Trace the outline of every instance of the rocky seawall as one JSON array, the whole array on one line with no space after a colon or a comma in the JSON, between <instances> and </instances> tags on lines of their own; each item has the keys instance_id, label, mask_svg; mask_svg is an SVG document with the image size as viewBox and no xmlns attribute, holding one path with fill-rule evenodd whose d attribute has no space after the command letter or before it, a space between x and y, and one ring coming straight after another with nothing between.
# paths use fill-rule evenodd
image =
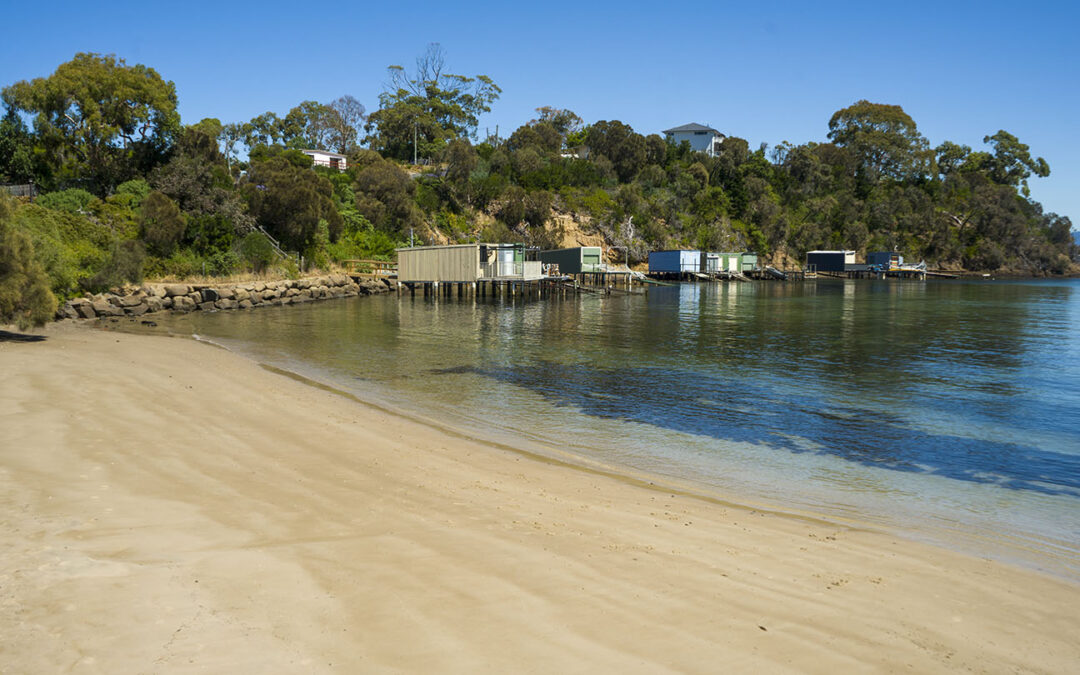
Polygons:
<instances>
[{"instance_id":1,"label":"rocky seawall","mask_svg":"<svg viewBox=\"0 0 1080 675\"><path fill-rule=\"evenodd\" d=\"M245 282L233 284L146 284L68 300L58 310L57 319L89 319L103 317L139 316L162 311L180 312L249 309L261 306L297 304L326 299L357 296L385 292L390 289L385 282L371 280L358 283L347 275L327 275L294 280Z\"/></svg>"}]
</instances>

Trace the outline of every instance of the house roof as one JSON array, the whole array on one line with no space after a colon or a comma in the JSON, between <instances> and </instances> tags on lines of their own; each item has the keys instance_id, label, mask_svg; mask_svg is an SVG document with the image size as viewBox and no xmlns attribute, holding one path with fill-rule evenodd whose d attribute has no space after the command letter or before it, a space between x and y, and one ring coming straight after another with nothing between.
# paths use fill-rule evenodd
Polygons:
<instances>
[{"instance_id":1,"label":"house roof","mask_svg":"<svg viewBox=\"0 0 1080 675\"><path fill-rule=\"evenodd\" d=\"M324 150L312 149L302 149L301 152L308 154L318 154L343 159L347 159L347 155L332 152Z\"/></svg>"},{"instance_id":2,"label":"house roof","mask_svg":"<svg viewBox=\"0 0 1080 675\"><path fill-rule=\"evenodd\" d=\"M662 133L668 134L678 132L710 131L720 135L724 135L717 130L710 127L695 123L689 123L666 130Z\"/></svg>"}]
</instances>

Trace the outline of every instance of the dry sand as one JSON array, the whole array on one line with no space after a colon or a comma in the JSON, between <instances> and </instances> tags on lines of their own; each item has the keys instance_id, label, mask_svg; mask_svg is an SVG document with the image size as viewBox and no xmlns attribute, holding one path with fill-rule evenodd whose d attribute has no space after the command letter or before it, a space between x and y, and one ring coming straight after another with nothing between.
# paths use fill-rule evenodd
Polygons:
<instances>
[{"instance_id":1,"label":"dry sand","mask_svg":"<svg viewBox=\"0 0 1080 675\"><path fill-rule=\"evenodd\" d=\"M43 343L0 342L0 667L2 673L297 672L936 672L1077 672L1080 668L1080 588L1063 580L874 533L678 494L461 438L284 377L228 352L188 340L128 335L66 325L52 327Z\"/></svg>"}]
</instances>

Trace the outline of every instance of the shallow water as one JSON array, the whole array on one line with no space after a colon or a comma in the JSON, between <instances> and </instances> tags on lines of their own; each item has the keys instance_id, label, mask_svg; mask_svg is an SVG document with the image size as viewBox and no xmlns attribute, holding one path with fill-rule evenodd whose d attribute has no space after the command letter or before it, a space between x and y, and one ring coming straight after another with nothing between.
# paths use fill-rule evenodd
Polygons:
<instances>
[{"instance_id":1,"label":"shallow water","mask_svg":"<svg viewBox=\"0 0 1080 675\"><path fill-rule=\"evenodd\" d=\"M594 461L667 476L747 500L847 521L866 522L934 543L1080 577L1080 282L816 281L797 283L695 284L650 289L647 295L588 296L545 299L427 299L395 294L290 307L168 317L157 330L198 334L267 363L297 372L372 400L493 439L521 438Z\"/></svg>"}]
</instances>

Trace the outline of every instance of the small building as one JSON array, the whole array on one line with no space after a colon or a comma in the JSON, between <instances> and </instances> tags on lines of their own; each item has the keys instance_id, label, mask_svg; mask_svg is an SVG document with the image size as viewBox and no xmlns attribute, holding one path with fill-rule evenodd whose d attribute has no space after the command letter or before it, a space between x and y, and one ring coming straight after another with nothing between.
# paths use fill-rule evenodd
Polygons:
<instances>
[{"instance_id":1,"label":"small building","mask_svg":"<svg viewBox=\"0 0 1080 675\"><path fill-rule=\"evenodd\" d=\"M598 273L606 271L606 267L602 261L602 248L598 246L583 246L539 252L539 258L544 265L556 264L560 274L571 274Z\"/></svg>"},{"instance_id":2,"label":"small building","mask_svg":"<svg viewBox=\"0 0 1080 675\"><path fill-rule=\"evenodd\" d=\"M684 141L688 142L693 150L705 153L710 156L718 155L720 145L726 136L720 132L710 127L695 123L684 124L664 131L665 139L670 143L677 145Z\"/></svg>"},{"instance_id":3,"label":"small building","mask_svg":"<svg viewBox=\"0 0 1080 675\"><path fill-rule=\"evenodd\" d=\"M476 243L470 244L418 247L397 249L398 261L398 281L402 283L454 282L467 283L482 280L505 280L522 281L537 280L543 277L541 261L525 261L525 248L523 244L507 244Z\"/></svg>"},{"instance_id":4,"label":"small building","mask_svg":"<svg viewBox=\"0 0 1080 675\"><path fill-rule=\"evenodd\" d=\"M886 270L899 269L904 263L903 256L896 252L882 251L872 252L867 254L867 264L871 265L880 266Z\"/></svg>"},{"instance_id":5,"label":"small building","mask_svg":"<svg viewBox=\"0 0 1080 675\"><path fill-rule=\"evenodd\" d=\"M730 252L717 253L719 260L719 270L734 273L741 273L742 269L742 253Z\"/></svg>"},{"instance_id":6,"label":"small building","mask_svg":"<svg viewBox=\"0 0 1080 675\"><path fill-rule=\"evenodd\" d=\"M701 255L700 270L703 273L713 273L717 272L721 269L720 264L720 254L713 252L705 252L703 251Z\"/></svg>"},{"instance_id":7,"label":"small building","mask_svg":"<svg viewBox=\"0 0 1080 675\"><path fill-rule=\"evenodd\" d=\"M347 167L347 159L345 155L322 150L303 149L302 153L313 158L313 166L322 166L332 168L341 171L345 171Z\"/></svg>"},{"instance_id":8,"label":"small building","mask_svg":"<svg viewBox=\"0 0 1080 675\"><path fill-rule=\"evenodd\" d=\"M668 251L656 251L650 252L648 261L650 273L697 273L700 269L702 255L700 250L670 250Z\"/></svg>"},{"instance_id":9,"label":"small building","mask_svg":"<svg viewBox=\"0 0 1080 675\"><path fill-rule=\"evenodd\" d=\"M743 252L741 256L741 264L742 272L752 272L758 270L758 257L756 253L752 252Z\"/></svg>"},{"instance_id":10,"label":"small building","mask_svg":"<svg viewBox=\"0 0 1080 675\"><path fill-rule=\"evenodd\" d=\"M806 256L806 260L807 268L819 272L845 272L845 265L851 265L855 264L855 251L851 250L817 250L808 252Z\"/></svg>"}]
</instances>

